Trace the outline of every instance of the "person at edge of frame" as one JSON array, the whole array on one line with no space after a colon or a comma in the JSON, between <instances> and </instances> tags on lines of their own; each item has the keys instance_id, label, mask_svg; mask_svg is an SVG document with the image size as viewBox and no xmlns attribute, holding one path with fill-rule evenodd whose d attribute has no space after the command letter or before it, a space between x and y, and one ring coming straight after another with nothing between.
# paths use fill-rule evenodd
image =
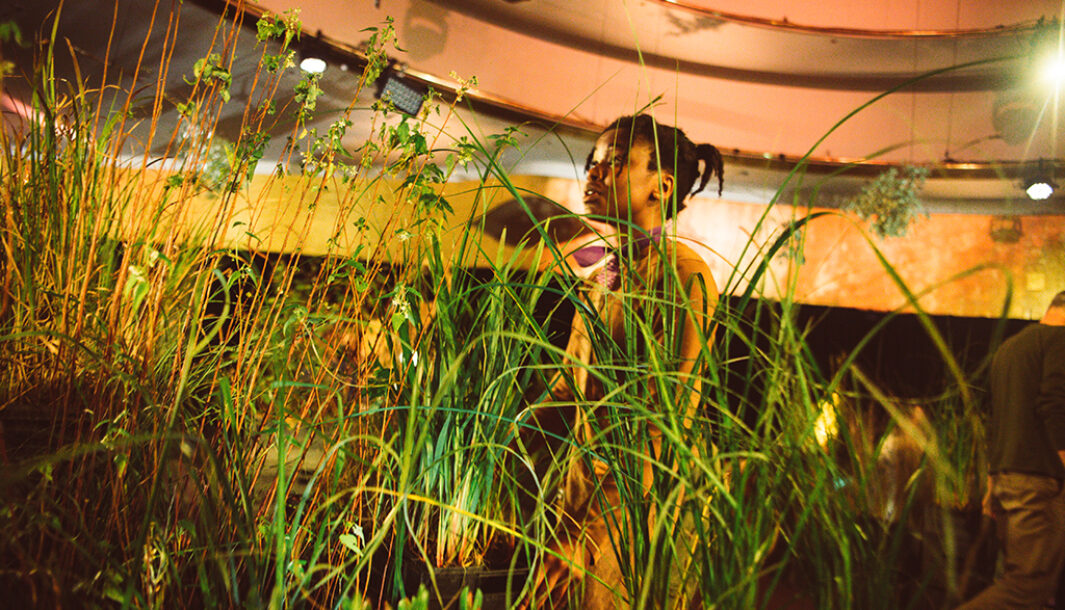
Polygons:
<instances>
[{"instance_id":1,"label":"person at edge of frame","mask_svg":"<svg viewBox=\"0 0 1065 610\"><path fill-rule=\"evenodd\" d=\"M719 150L708 144L695 145L680 129L662 124L646 113L618 118L601 133L587 161L583 202L590 214L609 223L619 233L616 247L586 246L572 256L586 282L583 297L593 315L575 312L563 367L550 386L548 400L531 406L518 437L539 481L519 484L530 497L557 498L558 524L535 577L536 608L614 608L627 595L622 568L612 544L624 532L619 482L606 462L588 457L590 448L604 439L604 386L588 366L610 376L634 362L601 362L613 351L621 359L645 361L645 355L625 352L633 316L647 315L657 345L640 348L664 350L673 374L670 400L685 407L680 419L689 424L701 400L700 366L713 340L712 317L719 295L708 265L697 253L662 229L689 197L704 189L714 175L718 176L718 195L723 187L723 164ZM661 431L651 424L632 422L645 428L653 456L644 458L642 493L647 494L652 480L652 459L662 449ZM664 402L652 379L643 379L650 411ZM557 465L555 485L541 485L549 464ZM669 583L671 597L692 586L690 575L687 583Z\"/></svg>"},{"instance_id":2,"label":"person at edge of frame","mask_svg":"<svg viewBox=\"0 0 1065 610\"><path fill-rule=\"evenodd\" d=\"M1056 295L1039 323L1030 325L1002 343L993 357L990 374L991 418L989 429L989 490L984 502L984 510L994 518L1005 567L994 583L960 607L966 610L1052 607L1065 559L1065 294L1064 290Z\"/></svg>"}]
</instances>

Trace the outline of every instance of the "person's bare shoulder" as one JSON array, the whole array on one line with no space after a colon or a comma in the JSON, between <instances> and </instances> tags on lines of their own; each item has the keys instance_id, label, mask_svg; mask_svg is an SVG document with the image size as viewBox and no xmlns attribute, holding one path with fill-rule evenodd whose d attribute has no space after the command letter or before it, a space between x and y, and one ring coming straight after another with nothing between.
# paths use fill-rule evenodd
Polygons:
<instances>
[{"instance_id":1,"label":"person's bare shoulder","mask_svg":"<svg viewBox=\"0 0 1065 610\"><path fill-rule=\"evenodd\" d=\"M659 248L653 248L648 254L648 263L653 266L664 265L673 265L680 277L684 278L699 274L712 281L711 271L705 260L690 247L681 241L664 237Z\"/></svg>"},{"instance_id":2,"label":"person's bare shoulder","mask_svg":"<svg viewBox=\"0 0 1065 610\"><path fill-rule=\"evenodd\" d=\"M647 281L660 286L665 277L675 274L680 286L685 286L690 298L698 298L716 302L718 295L717 287L710 269L705 260L690 247L679 241L664 237L657 247L649 248L639 272Z\"/></svg>"}]
</instances>

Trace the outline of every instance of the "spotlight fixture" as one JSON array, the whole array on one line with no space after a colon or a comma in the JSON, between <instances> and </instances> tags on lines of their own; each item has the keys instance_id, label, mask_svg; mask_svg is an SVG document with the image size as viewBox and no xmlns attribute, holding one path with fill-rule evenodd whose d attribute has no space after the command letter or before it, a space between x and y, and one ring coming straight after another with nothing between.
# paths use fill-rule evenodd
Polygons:
<instances>
[{"instance_id":1,"label":"spotlight fixture","mask_svg":"<svg viewBox=\"0 0 1065 610\"><path fill-rule=\"evenodd\" d=\"M1056 54L1045 59L1042 68L1042 77L1044 81L1054 88L1060 88L1065 81L1065 59L1060 51Z\"/></svg>"},{"instance_id":2,"label":"spotlight fixture","mask_svg":"<svg viewBox=\"0 0 1065 610\"><path fill-rule=\"evenodd\" d=\"M390 101L398 110L414 117L419 113L425 97L429 89L422 84L402 74L396 67L396 62L392 59L377 80L375 97L383 101Z\"/></svg>"},{"instance_id":3,"label":"spotlight fixture","mask_svg":"<svg viewBox=\"0 0 1065 610\"><path fill-rule=\"evenodd\" d=\"M332 65L338 65L341 57L331 45L325 41L321 29L313 36L306 36L300 41L298 49L299 55L299 69L304 73L316 75L321 75Z\"/></svg>"},{"instance_id":4,"label":"spotlight fixture","mask_svg":"<svg viewBox=\"0 0 1065 610\"><path fill-rule=\"evenodd\" d=\"M1033 200L1045 200L1052 196L1057 186L1054 182L1052 168L1048 166L1045 162L1041 161L1037 165L1027 172L1024 178L1023 187L1029 198Z\"/></svg>"},{"instance_id":5,"label":"spotlight fixture","mask_svg":"<svg viewBox=\"0 0 1065 610\"><path fill-rule=\"evenodd\" d=\"M1031 49L1029 64L1035 78L1042 81L1045 86L1055 90L1060 89L1065 82L1065 53L1060 36L1060 25L1055 19L1048 22L1040 20L1030 41Z\"/></svg>"},{"instance_id":6,"label":"spotlight fixture","mask_svg":"<svg viewBox=\"0 0 1065 610\"><path fill-rule=\"evenodd\" d=\"M1025 191L1029 198L1033 200L1043 200L1047 199L1054 193L1055 187L1054 183L1047 180L1034 179L1030 181L1026 182Z\"/></svg>"}]
</instances>

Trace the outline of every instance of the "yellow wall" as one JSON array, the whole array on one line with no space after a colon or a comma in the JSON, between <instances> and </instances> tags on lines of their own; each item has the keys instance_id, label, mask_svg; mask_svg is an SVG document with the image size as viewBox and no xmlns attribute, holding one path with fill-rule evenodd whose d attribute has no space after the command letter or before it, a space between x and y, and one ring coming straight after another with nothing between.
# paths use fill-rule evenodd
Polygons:
<instances>
[{"instance_id":1,"label":"yellow wall","mask_svg":"<svg viewBox=\"0 0 1065 610\"><path fill-rule=\"evenodd\" d=\"M795 299L803 303L887 311L903 306L907 300L891 275L896 273L909 290L920 295L919 304L925 311L935 314L986 317L1000 316L1008 293L1013 291L1008 315L1017 318L1039 319L1054 294L1065 289L1065 208L1062 215L1020 216L1021 235L1014 244L991 239L994 216L972 214L937 214L918 218L903 237L878 239L858 218L832 210L809 210L780 205L768 210L765 205L699 198L690 204L679 216L676 233L688 239L707 260L720 289L734 292L746 287L743 274L788 223L811 212L829 213L810 222L802 251L804 263L798 266L784 254L775 257L770 274L761 287L763 296L777 298L793 286ZM545 182L544 192L575 210L580 208L581 188L578 181L553 179ZM878 259L878 249L891 270Z\"/></svg>"},{"instance_id":2,"label":"yellow wall","mask_svg":"<svg viewBox=\"0 0 1065 610\"><path fill-rule=\"evenodd\" d=\"M428 234L429 225L417 221L445 217L441 213L419 212L395 179L345 184L341 181L297 176L278 177L259 175L237 193L221 197L198 188L173 189L161 217L153 214L163 197L164 185L171 173L147 171L127 173L123 179L133 183L132 205L123 213L123 235L151 236L158 241L185 241L268 252L300 252L306 255L350 255L394 261L409 260L423 236ZM455 212L442 222L441 247L447 257L462 237L465 222L513 196L499 184L482 185L477 182L459 182L443 185L442 194ZM501 248L495 240L486 239L478 259L470 259L470 265L483 265L501 255L512 255L512 248ZM541 193L545 178L517 178L512 181L516 188Z\"/></svg>"},{"instance_id":3,"label":"yellow wall","mask_svg":"<svg viewBox=\"0 0 1065 610\"><path fill-rule=\"evenodd\" d=\"M1021 216L1021 237L1013 244L991 238L992 216L940 214L918 220L904 237L880 239L868 233L864 224L851 217L834 212L810 223L803 250L804 264L778 254L762 288L766 297L779 297L793 281L798 302L889 311L905 304L905 297L876 255L876 248L911 290L919 294L922 308L933 314L993 317L999 315L1012 284L1011 317L1039 318L1053 294L1065 288L1065 216ZM409 260L429 226L415 224L419 216L403 192L395 195L395 181L353 185L296 177L256 176L247 189L227 199L199 194L176 198L156 227L158 234L208 241L218 245L265 251L299 251L307 255L352 254L395 261ZM771 242L784 224L808 211L778 205L767 213L765 205L699 199L681 214L677 232L696 246L710 264L719 288L735 290L745 287L742 274L729 279L736 268L743 269L761 256L757 249ZM513 197L499 185L482 187L476 181L445 184L442 191L455 213L444 225L441 247L445 257L451 256L468 220ZM531 177L512 178L516 187L551 199L579 211L579 181ZM482 266L515 253L487 236L479 242L484 251L465 258L466 264ZM140 201L156 201L166 174L143 172ZM147 207L135 208L127 218L127 227L154 223ZM360 218L367 219L364 230L355 226ZM958 279L978 266L986 268Z\"/></svg>"}]
</instances>

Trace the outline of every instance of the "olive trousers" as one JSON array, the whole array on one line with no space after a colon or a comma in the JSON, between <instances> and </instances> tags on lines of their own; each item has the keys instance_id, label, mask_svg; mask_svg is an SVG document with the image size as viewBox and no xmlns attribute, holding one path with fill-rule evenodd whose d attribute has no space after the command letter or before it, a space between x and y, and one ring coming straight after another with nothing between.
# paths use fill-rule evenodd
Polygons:
<instances>
[{"instance_id":1,"label":"olive trousers","mask_svg":"<svg viewBox=\"0 0 1065 610\"><path fill-rule=\"evenodd\" d=\"M1059 578L1065 559L1065 487L1057 478L1014 472L992 474L991 481L992 513L995 519L1004 561L1004 568L1000 577L980 594L960 607L966 610L987 609L1042 608L1050 606L1059 583Z\"/></svg>"}]
</instances>

